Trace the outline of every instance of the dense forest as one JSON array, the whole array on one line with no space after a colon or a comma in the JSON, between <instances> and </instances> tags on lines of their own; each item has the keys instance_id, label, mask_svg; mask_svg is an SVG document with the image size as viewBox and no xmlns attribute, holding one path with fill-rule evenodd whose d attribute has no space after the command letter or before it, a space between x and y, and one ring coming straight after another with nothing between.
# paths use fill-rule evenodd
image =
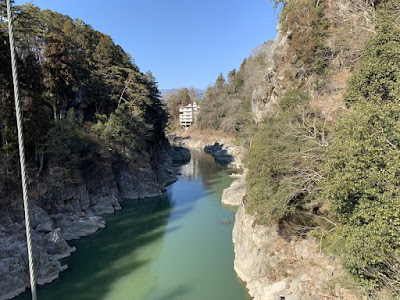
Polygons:
<instances>
[{"instance_id":1,"label":"dense forest","mask_svg":"<svg viewBox=\"0 0 400 300\"><path fill-rule=\"evenodd\" d=\"M30 185L49 172L56 172L65 180L76 181L78 177L91 172L96 164L101 169L116 162L132 158L136 152L149 161L154 160L156 149L166 143L164 132L168 117L162 105L156 81L150 72L145 74L141 72L131 56L112 41L111 37L95 30L84 22L50 10L41 10L32 3L14 7L14 22L22 105L26 152ZM18 152L11 69L5 1L1 0L0 5L0 134L0 206L7 211L12 210L16 194L20 189L17 160Z\"/></svg>"},{"instance_id":2,"label":"dense forest","mask_svg":"<svg viewBox=\"0 0 400 300\"><path fill-rule=\"evenodd\" d=\"M280 10L280 44L272 46L266 42L264 49L245 60L238 71L232 69L226 81L221 73L214 85L208 88L201 109L197 126L202 129L216 129L236 136L238 142L250 148L244 161L247 168L247 211L255 215L260 224L277 225L281 235L287 239L317 237L322 249L343 259L343 264L358 285L357 290L364 290L364 296L380 299L397 299L400 294L400 196L399 192L400 142L399 112L400 95L400 2L396 0L374 1L280 0L274 2ZM263 101L258 100L257 86L263 87ZM253 116L260 106L264 109L262 118Z\"/></svg>"}]
</instances>

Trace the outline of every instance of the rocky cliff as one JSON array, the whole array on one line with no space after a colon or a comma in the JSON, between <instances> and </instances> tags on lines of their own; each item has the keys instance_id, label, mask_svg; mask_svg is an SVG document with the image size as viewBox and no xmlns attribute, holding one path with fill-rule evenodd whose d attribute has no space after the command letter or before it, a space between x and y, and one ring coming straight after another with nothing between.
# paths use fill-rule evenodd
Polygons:
<instances>
[{"instance_id":1,"label":"rocky cliff","mask_svg":"<svg viewBox=\"0 0 400 300\"><path fill-rule=\"evenodd\" d=\"M66 180L65 176L56 168L50 168L50 174L39 184L31 184L32 203L31 208L31 213L33 233L34 257L38 284L48 283L59 277L59 273L69 267L59 262L76 250L68 245L67 241L85 236L93 233L106 225L102 215L121 209L120 202L124 200L143 198L160 195L165 191L167 185L177 180L173 160L179 160L181 156L187 157L186 149L175 149L165 145L157 154L157 165L139 153L133 153L128 163L117 164L108 170L98 162L92 169L93 173L89 176L82 175L79 180ZM29 285L28 264L23 217L23 211L8 213L1 213L0 227L0 300L9 299L26 290Z\"/></svg>"},{"instance_id":2,"label":"rocky cliff","mask_svg":"<svg viewBox=\"0 0 400 300\"><path fill-rule=\"evenodd\" d=\"M274 300L278 299L293 300L355 299L356 298L338 285L338 280L344 273L339 261L333 257L327 256L320 251L317 242L314 238L286 240L280 236L276 226L269 227L256 224L255 217L245 213L245 208L242 204L236 213L233 231L233 238L235 255L234 268L239 277L246 282L249 293L256 300Z\"/></svg>"},{"instance_id":3,"label":"rocky cliff","mask_svg":"<svg viewBox=\"0 0 400 300\"><path fill-rule=\"evenodd\" d=\"M306 60L300 61L307 47L306 43L312 32L312 23L305 18L309 10L300 10L291 16L291 20L281 19L276 39L264 48L265 65L263 78L255 83L252 95L252 113L257 124L265 117L279 115L279 101L286 92L296 88L306 91L310 96L310 106L321 112L327 123L333 122L344 105L342 100L346 87L346 82L350 76L355 64L361 56L363 47L373 33L372 10L368 6L368 1L328 0L316 3L324 6L321 17L326 27L322 47L327 50L327 56L319 57L324 60L323 71L308 70L316 66L307 66ZM345 274L338 259L324 255L317 240L311 237L283 237L277 226L265 226L257 224L256 218L246 212L245 205L240 203L246 202L246 193L239 189L241 183L237 180L224 193L223 201L230 202L228 198L241 205L236 215L233 236L235 255L234 267L237 273L247 284L250 295L257 299L283 299L287 300L308 299L357 299L338 284L339 280ZM296 32L289 27L287 22L294 22L292 27L296 28ZM319 54L315 50L313 60ZM305 24L301 24L301 18L305 20ZM244 197L244 201L236 200Z\"/></svg>"},{"instance_id":4,"label":"rocky cliff","mask_svg":"<svg viewBox=\"0 0 400 300\"><path fill-rule=\"evenodd\" d=\"M278 33L274 41L270 41L263 49L264 59L263 75L259 81L254 83L251 103L253 115L257 123L265 117L279 113L279 100L286 91L296 88L300 88L310 93L312 106L319 109L330 120L335 118L338 110L343 107L342 97L345 92L347 81L361 56L364 45L373 35L374 31L373 19L374 15L373 9L369 5L368 1L326 0L324 1L317 1L317 5L323 6L322 17L327 27L323 39L324 56L313 48L307 49L308 39L313 39L318 29L313 32L312 21L307 22L309 10L305 9L294 14L297 18L291 18L292 26L287 25L289 21L284 18L280 20L277 27ZM320 59L324 61L323 67L319 72L308 70L306 62L302 61L305 52L312 53L314 60ZM301 17L306 23L301 23Z\"/></svg>"},{"instance_id":5,"label":"rocky cliff","mask_svg":"<svg viewBox=\"0 0 400 300\"><path fill-rule=\"evenodd\" d=\"M202 131L197 128L190 128L189 130L176 135L176 134L169 136L169 140L173 145L191 148L200 148L204 149L206 153L213 155L217 162L225 163L237 168L243 168L243 156L246 150L241 146L237 145L234 141L233 137L227 136L223 134L214 132L207 130Z\"/></svg>"},{"instance_id":6,"label":"rocky cliff","mask_svg":"<svg viewBox=\"0 0 400 300\"><path fill-rule=\"evenodd\" d=\"M246 192L245 175L242 175L223 191L222 200L224 204L238 207L235 220L232 237L234 245L235 258L234 263L234 268L238 276L245 282L250 295L256 300L314 300L337 299L358 299L338 284L344 276L344 272L339 260L332 256L328 256L323 253L318 242L315 238L296 238L286 239L280 234L278 226L266 226L257 224L255 217L247 213L245 208L246 202Z\"/></svg>"}]
</instances>

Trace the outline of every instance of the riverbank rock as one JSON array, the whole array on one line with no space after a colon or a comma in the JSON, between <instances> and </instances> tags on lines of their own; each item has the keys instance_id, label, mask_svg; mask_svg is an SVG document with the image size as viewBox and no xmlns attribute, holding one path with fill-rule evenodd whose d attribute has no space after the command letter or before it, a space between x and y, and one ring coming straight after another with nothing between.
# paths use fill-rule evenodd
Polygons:
<instances>
[{"instance_id":1,"label":"riverbank rock","mask_svg":"<svg viewBox=\"0 0 400 300\"><path fill-rule=\"evenodd\" d=\"M99 216L89 216L82 214L57 214L51 216L54 221L56 225L61 231L61 237L66 240L70 240L77 239L81 237L89 235L95 232L99 229L105 227L105 222L103 218Z\"/></svg>"},{"instance_id":2,"label":"riverbank rock","mask_svg":"<svg viewBox=\"0 0 400 300\"><path fill-rule=\"evenodd\" d=\"M339 262L332 257L326 257L319 250L315 239L310 238L287 241L280 236L276 226L264 226L256 224L255 217L245 213L245 208L242 204L236 213L233 231L233 238L235 255L234 268L239 277L246 282L249 293L256 300L294 299L309 300L342 299L357 299L342 288L335 284L334 280L343 276L344 272Z\"/></svg>"},{"instance_id":3,"label":"riverbank rock","mask_svg":"<svg viewBox=\"0 0 400 300\"><path fill-rule=\"evenodd\" d=\"M59 277L59 273L69 267L59 262L77 249L68 245L67 241L92 234L101 228L105 228L105 222L101 215L112 213L121 208L120 203L124 198L136 199L161 195L169 184L177 180L176 169L173 164L169 146L162 146L154 153L151 160L138 152L131 152L127 160L116 160L118 164L111 164L102 162L94 163L91 167L91 171L84 175L80 174L66 180L65 175L61 169L56 167L50 168L49 175L34 185L30 192L33 196L30 207L34 258L38 285L49 283ZM10 299L25 291L29 286L28 258L25 235L22 207L12 214L0 211L0 300ZM187 151L179 149L175 152L187 157Z\"/></svg>"},{"instance_id":4,"label":"riverbank rock","mask_svg":"<svg viewBox=\"0 0 400 300\"><path fill-rule=\"evenodd\" d=\"M175 134L169 136L170 142L174 145L182 147L195 148L210 149L217 144L222 146L217 149L223 151L217 154L218 157L216 161L224 164L228 163L232 166L239 168L243 168L243 164L242 161L245 150L242 146L239 146L234 143L232 138L226 136L221 134L219 135L211 135L205 132L198 130L194 130L190 129L188 132L182 133L182 136Z\"/></svg>"},{"instance_id":5,"label":"riverbank rock","mask_svg":"<svg viewBox=\"0 0 400 300\"><path fill-rule=\"evenodd\" d=\"M234 181L232 183L228 188L224 189L222 196L222 203L228 205L235 206L239 206L242 204L245 194L246 186L245 179L246 178L242 177L241 178Z\"/></svg>"},{"instance_id":6,"label":"riverbank rock","mask_svg":"<svg viewBox=\"0 0 400 300\"><path fill-rule=\"evenodd\" d=\"M224 149L222 144L216 143L213 145L208 145L204 147L204 151L207 153L212 155L215 159L215 161L220 163L227 164L232 163L234 160L233 156L228 153L227 149Z\"/></svg>"},{"instance_id":7,"label":"riverbank rock","mask_svg":"<svg viewBox=\"0 0 400 300\"><path fill-rule=\"evenodd\" d=\"M25 229L23 223L16 222L9 218L3 218L2 223L8 226L0 226L0 299L10 299L23 292L29 287L28 265L28 258L27 247L25 239ZM36 230L32 230L32 240L35 269L38 284L44 284L52 281L59 277L59 273L68 267L61 264L60 259L68 256L76 249L69 246L62 237L60 232L60 228L55 229L47 233L43 232L42 228L47 227L40 223L36 225ZM31 206L33 212L40 213L45 223L51 223L51 227L55 227L48 214L33 204ZM34 216L32 220L37 222Z\"/></svg>"},{"instance_id":8,"label":"riverbank rock","mask_svg":"<svg viewBox=\"0 0 400 300\"><path fill-rule=\"evenodd\" d=\"M186 148L178 146L172 146L170 150L170 155L174 163L180 163L189 162L191 158L190 150Z\"/></svg>"}]
</instances>

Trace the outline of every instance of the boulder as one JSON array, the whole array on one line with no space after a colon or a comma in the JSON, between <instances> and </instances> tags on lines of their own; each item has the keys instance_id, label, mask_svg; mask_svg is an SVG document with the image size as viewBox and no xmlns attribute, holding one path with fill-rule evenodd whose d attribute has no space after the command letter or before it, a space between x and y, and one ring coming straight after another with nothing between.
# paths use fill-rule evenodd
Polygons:
<instances>
[{"instance_id":1,"label":"boulder","mask_svg":"<svg viewBox=\"0 0 400 300\"><path fill-rule=\"evenodd\" d=\"M217 163L228 164L233 162L234 160L233 156L232 156L228 153L227 149L224 149L222 144L216 143L213 145L209 145L204 147L204 151L207 153L212 155Z\"/></svg>"},{"instance_id":2,"label":"boulder","mask_svg":"<svg viewBox=\"0 0 400 300\"><path fill-rule=\"evenodd\" d=\"M244 177L241 178L236 180L232 182L232 183L229 188L224 189L222 196L222 203L228 205L236 206L240 206L242 203L243 199L245 195L246 184L244 178Z\"/></svg>"},{"instance_id":3,"label":"boulder","mask_svg":"<svg viewBox=\"0 0 400 300\"><path fill-rule=\"evenodd\" d=\"M186 148L182 147L175 146L171 146L169 153L174 163L179 163L186 162L190 161L191 157L190 150Z\"/></svg>"}]
</instances>

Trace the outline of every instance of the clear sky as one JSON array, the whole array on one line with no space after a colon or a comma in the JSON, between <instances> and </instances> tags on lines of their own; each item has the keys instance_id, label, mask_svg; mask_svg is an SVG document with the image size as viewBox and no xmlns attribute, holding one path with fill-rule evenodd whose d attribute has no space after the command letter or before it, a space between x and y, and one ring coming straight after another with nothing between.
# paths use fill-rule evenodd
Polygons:
<instances>
[{"instance_id":1,"label":"clear sky","mask_svg":"<svg viewBox=\"0 0 400 300\"><path fill-rule=\"evenodd\" d=\"M31 2L43 9L50 9L68 15L72 18L78 18L91 25L95 29L111 36L116 44L121 45L125 51L131 54L142 72L151 71L159 83L159 89L165 89L193 86L203 89L215 81L221 71L225 76L231 69L239 67L243 59L249 55L251 50L269 39L275 39L276 33L277 17L273 9L273 4L268 0L112 0L16 0L16 4Z\"/></svg>"}]
</instances>

